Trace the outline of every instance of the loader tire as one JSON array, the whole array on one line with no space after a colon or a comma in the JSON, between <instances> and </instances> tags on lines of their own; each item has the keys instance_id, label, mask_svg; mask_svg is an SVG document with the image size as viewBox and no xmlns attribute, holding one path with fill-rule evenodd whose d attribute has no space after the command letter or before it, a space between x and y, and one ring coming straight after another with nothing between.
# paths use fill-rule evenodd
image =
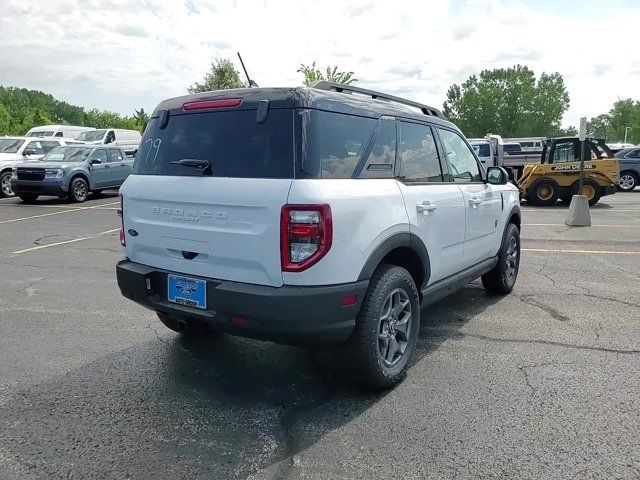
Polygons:
<instances>
[{"instance_id":1,"label":"loader tire","mask_svg":"<svg viewBox=\"0 0 640 480\"><path fill-rule=\"evenodd\" d=\"M599 184L594 180L587 178L583 180L582 192L580 193L578 192L579 188L579 181L576 181L572 186L572 195L576 195L581 194L587 196L589 205L590 206L596 205L601 197L601 188Z\"/></svg>"},{"instance_id":2,"label":"loader tire","mask_svg":"<svg viewBox=\"0 0 640 480\"><path fill-rule=\"evenodd\" d=\"M560 193L560 188L557 182L550 178L546 178L542 177L534 182L529 189L527 198L531 204L539 206L548 206L556 204Z\"/></svg>"}]
</instances>

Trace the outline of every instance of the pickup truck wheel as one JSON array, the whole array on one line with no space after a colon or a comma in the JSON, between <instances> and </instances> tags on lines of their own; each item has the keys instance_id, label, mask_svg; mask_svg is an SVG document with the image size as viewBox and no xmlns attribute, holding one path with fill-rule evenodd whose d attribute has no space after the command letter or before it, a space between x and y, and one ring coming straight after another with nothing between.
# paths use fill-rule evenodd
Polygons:
<instances>
[{"instance_id":1,"label":"pickup truck wheel","mask_svg":"<svg viewBox=\"0 0 640 480\"><path fill-rule=\"evenodd\" d=\"M356 320L356 326L350 339L343 347L346 364L353 368L356 381L366 387L378 390L388 388L398 383L404 378L411 357L415 349L420 325L420 305L416 285L408 271L401 267L393 265L382 265L377 269L372 278L361 308Z\"/></svg>"},{"instance_id":2,"label":"pickup truck wheel","mask_svg":"<svg viewBox=\"0 0 640 480\"><path fill-rule=\"evenodd\" d=\"M586 177L583 181L582 192L578 194L579 186L579 181L576 181L572 186L572 191L573 195L582 194L588 198L588 202L590 206L597 204L601 197L601 188L599 184L595 181Z\"/></svg>"},{"instance_id":3,"label":"pickup truck wheel","mask_svg":"<svg viewBox=\"0 0 640 480\"><path fill-rule=\"evenodd\" d=\"M482 282L484 287L488 292L500 294L508 294L513 290L518 274L520 258L520 234L518 228L513 224L509 224L506 231L503 244L498 255L498 264L490 271L482 276Z\"/></svg>"},{"instance_id":4,"label":"pickup truck wheel","mask_svg":"<svg viewBox=\"0 0 640 480\"><path fill-rule=\"evenodd\" d=\"M86 181L81 177L75 177L71 182L69 189L69 198L72 202L81 203L85 201L88 195L89 187Z\"/></svg>"},{"instance_id":5,"label":"pickup truck wheel","mask_svg":"<svg viewBox=\"0 0 640 480\"><path fill-rule=\"evenodd\" d=\"M12 189L11 184L11 178L12 174L11 171L7 171L0 174L0 198L10 198L16 196Z\"/></svg>"},{"instance_id":6,"label":"pickup truck wheel","mask_svg":"<svg viewBox=\"0 0 640 480\"><path fill-rule=\"evenodd\" d=\"M541 178L533 183L529 189L528 198L533 205L542 206L548 206L556 204L560 192L560 188L557 182L550 178Z\"/></svg>"},{"instance_id":7,"label":"pickup truck wheel","mask_svg":"<svg viewBox=\"0 0 640 480\"><path fill-rule=\"evenodd\" d=\"M632 191L638 185L639 181L638 175L631 171L624 171L620 173L620 178L618 188L621 191L626 191L624 192Z\"/></svg>"},{"instance_id":8,"label":"pickup truck wheel","mask_svg":"<svg viewBox=\"0 0 640 480\"><path fill-rule=\"evenodd\" d=\"M211 337L220 336L221 334L213 330L205 323L190 319L186 320L182 319L179 320L160 313L156 313L161 322L168 328L173 331L181 334L186 337L195 338Z\"/></svg>"},{"instance_id":9,"label":"pickup truck wheel","mask_svg":"<svg viewBox=\"0 0 640 480\"><path fill-rule=\"evenodd\" d=\"M19 198L25 203L32 203L36 201L39 196L40 195L34 194L30 194L24 193L22 194L18 194Z\"/></svg>"}]
</instances>

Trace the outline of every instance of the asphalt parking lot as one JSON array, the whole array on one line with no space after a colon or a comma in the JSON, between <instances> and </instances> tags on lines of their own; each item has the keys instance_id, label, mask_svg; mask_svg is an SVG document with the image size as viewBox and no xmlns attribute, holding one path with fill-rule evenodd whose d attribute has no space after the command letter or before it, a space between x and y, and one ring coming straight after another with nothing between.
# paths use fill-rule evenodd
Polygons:
<instances>
[{"instance_id":1,"label":"asphalt parking lot","mask_svg":"<svg viewBox=\"0 0 640 480\"><path fill-rule=\"evenodd\" d=\"M0 439L0 478L9 478L477 478L640 478L640 190L605 198L592 211L593 228L568 228L562 223L567 209L523 207L523 253L519 279L513 294L503 298L486 295L478 281L424 311L417 356L404 383L383 395L368 393L348 385L324 364L331 361L296 348L230 337L209 341L186 341L164 327L152 313L120 297L113 268L120 255L115 191L75 206L54 198L27 206L14 199L0 200Z\"/></svg>"}]
</instances>

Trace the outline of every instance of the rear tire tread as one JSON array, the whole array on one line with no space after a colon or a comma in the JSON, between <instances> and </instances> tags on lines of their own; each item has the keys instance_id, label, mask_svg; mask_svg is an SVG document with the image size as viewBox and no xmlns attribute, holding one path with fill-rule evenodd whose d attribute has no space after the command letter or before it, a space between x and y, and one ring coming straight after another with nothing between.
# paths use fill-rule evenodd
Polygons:
<instances>
[{"instance_id":1,"label":"rear tire tread","mask_svg":"<svg viewBox=\"0 0 640 480\"><path fill-rule=\"evenodd\" d=\"M345 363L340 363L350 366L354 375L354 379L364 387L380 390L388 388L400 382L404 377L416 344L420 323L420 304L418 292L413 279L407 270L396 265L382 264L375 272L371 279L369 288L357 317L355 329L347 343L341 347ZM379 362L377 349L379 316L386 293L397 282L402 282L407 289L412 305L412 322L409 343L402 359L398 365L391 367L392 373L385 371Z\"/></svg>"}]
</instances>

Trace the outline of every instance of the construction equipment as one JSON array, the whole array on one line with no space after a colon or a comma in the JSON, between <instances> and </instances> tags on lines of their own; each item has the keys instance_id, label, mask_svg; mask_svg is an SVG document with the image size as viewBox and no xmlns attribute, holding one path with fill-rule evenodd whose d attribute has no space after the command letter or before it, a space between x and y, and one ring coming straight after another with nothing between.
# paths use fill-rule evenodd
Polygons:
<instances>
[{"instance_id":1,"label":"construction equipment","mask_svg":"<svg viewBox=\"0 0 640 480\"><path fill-rule=\"evenodd\" d=\"M560 198L563 202L570 203L572 195L577 194L579 189L580 160L583 144L578 137L549 138L544 141L542 154L510 154L504 151L504 140L498 135L489 134L483 139L471 139L470 142L484 167L495 166L504 167L509 173L510 179L520 188L520 195L534 205L554 205ZM612 152L602 139L596 139L587 137L584 142L584 181L581 193L588 197L590 206L596 204L602 196L614 194L619 181L619 163Z\"/></svg>"},{"instance_id":2,"label":"construction equipment","mask_svg":"<svg viewBox=\"0 0 640 480\"><path fill-rule=\"evenodd\" d=\"M537 164L530 163L525 165L518 182L521 198L526 198L532 205L554 205L559 199L568 204L573 195L585 195L588 199L590 206L595 205L602 196L614 194L619 181L619 163L605 143L603 139L586 138L583 142L577 137L561 137L548 139L544 142L541 163ZM581 158L584 162L584 177L580 191L580 170Z\"/></svg>"}]
</instances>

